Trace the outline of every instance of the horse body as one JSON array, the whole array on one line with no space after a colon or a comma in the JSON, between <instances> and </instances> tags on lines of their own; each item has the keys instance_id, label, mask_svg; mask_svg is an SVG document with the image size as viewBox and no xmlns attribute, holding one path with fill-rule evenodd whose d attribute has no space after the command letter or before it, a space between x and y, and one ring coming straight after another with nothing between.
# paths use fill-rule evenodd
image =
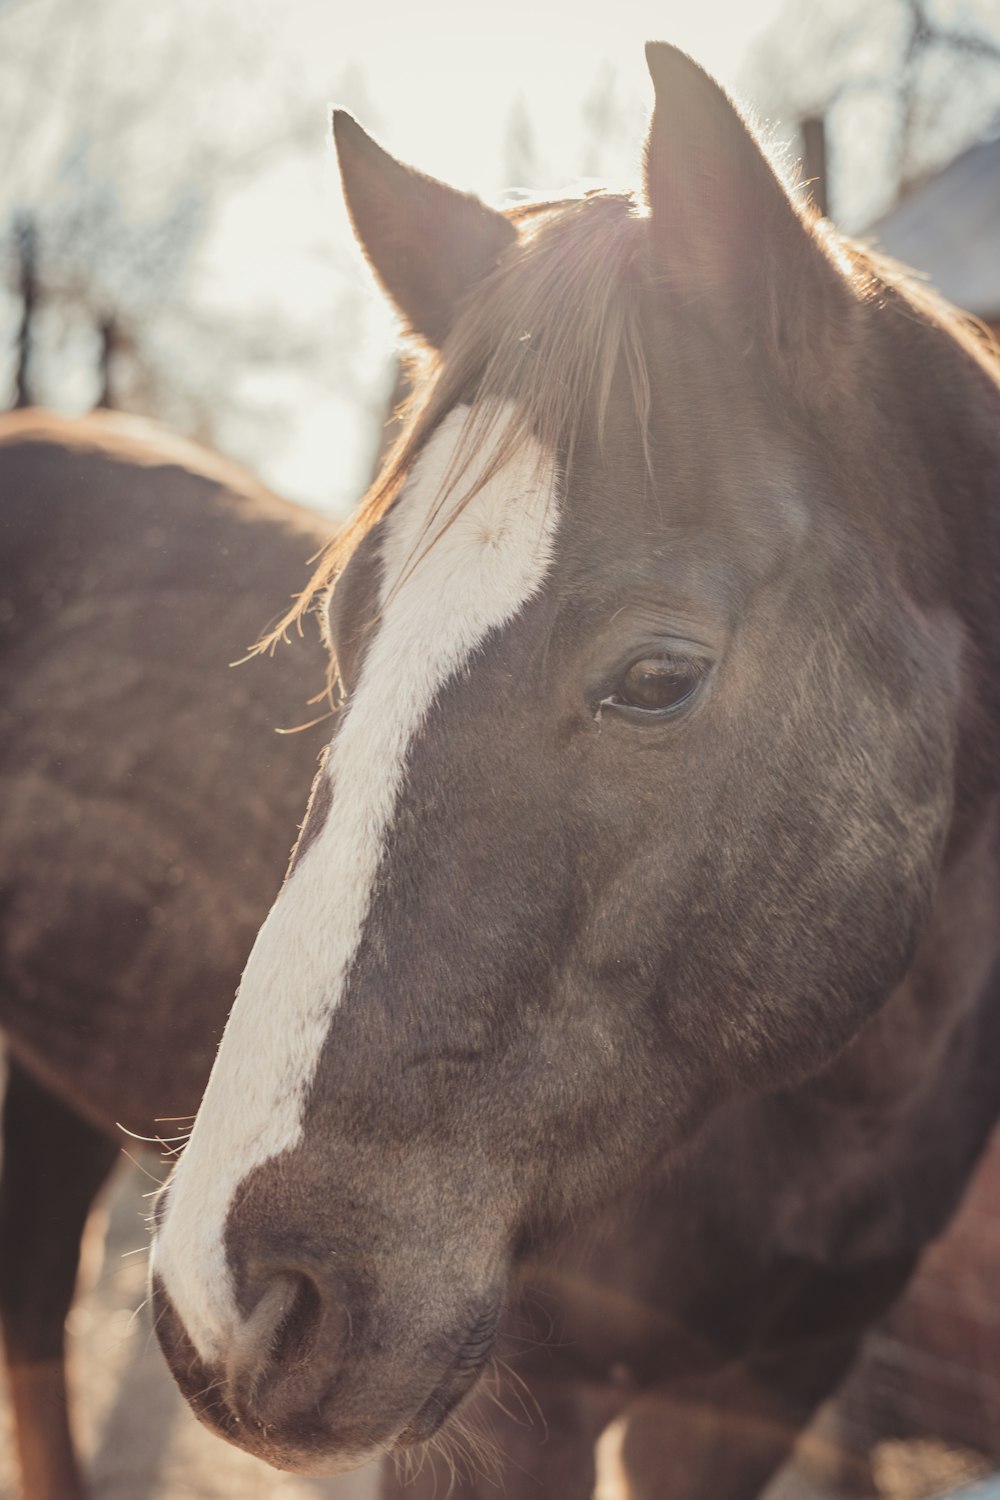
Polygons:
<instances>
[{"instance_id":1,"label":"horse body","mask_svg":"<svg viewBox=\"0 0 1000 1500\"><path fill-rule=\"evenodd\" d=\"M276 1465L326 1473L430 1440L462 1401L488 1425L504 1492L591 1496L596 1438L617 1414L627 1419L622 1460L631 1497L755 1497L849 1364L863 1329L904 1285L922 1246L945 1225L997 1113L1000 1052L997 985L1000 384L992 357L935 301L795 207L724 94L672 48L651 48L656 98L642 202L607 194L500 215L399 165L341 117L337 128L348 206L375 270L414 330L439 353L423 404L361 519L319 576L346 700L288 878L255 944L191 1141L159 1205L153 1281L158 1334L174 1373L202 1421ZM495 1346L537 1345L517 1365L550 1435L539 1443L478 1384ZM431 1495L440 1479L433 1456L416 1487ZM469 1475L459 1493L489 1494L491 1478Z\"/></svg>"},{"instance_id":2,"label":"horse body","mask_svg":"<svg viewBox=\"0 0 1000 1500\"><path fill-rule=\"evenodd\" d=\"M3 871L0 1019L10 1064L0 1205L0 1292L28 1495L37 1500L79 1493L62 1398L62 1325L73 1289L79 1238L90 1203L124 1144L120 1126L147 1138L183 1134L201 1095L247 950L285 863L298 812L299 785L315 769L316 731L278 736L309 717L319 655L303 648L283 654L281 665L257 662L230 671L324 534L317 518L277 500L234 467L136 420L99 414L77 422L26 412L0 422L2 648L0 654L0 867ZM228 789L234 748L243 763L238 788Z\"/></svg>"},{"instance_id":3,"label":"horse body","mask_svg":"<svg viewBox=\"0 0 1000 1500\"><path fill-rule=\"evenodd\" d=\"M273 731L309 717L305 692L310 665L290 655L277 670L224 671L253 642L273 578L290 579L322 534L319 522L251 487L236 469L216 477L190 469L198 454L123 419L95 417L78 424L33 415L3 424L5 645L0 663L4 723L2 860L5 876L5 965L0 992L0 1017L15 1055L106 1130L119 1122L145 1135L157 1134L149 1107L194 1112L219 1036L232 982L285 857L297 817L294 776L316 753L315 733L279 738ZM209 817L235 743L242 746L247 768L222 820ZM125 1096L119 1050L124 1035L132 1035L137 1067Z\"/></svg>"}]
</instances>

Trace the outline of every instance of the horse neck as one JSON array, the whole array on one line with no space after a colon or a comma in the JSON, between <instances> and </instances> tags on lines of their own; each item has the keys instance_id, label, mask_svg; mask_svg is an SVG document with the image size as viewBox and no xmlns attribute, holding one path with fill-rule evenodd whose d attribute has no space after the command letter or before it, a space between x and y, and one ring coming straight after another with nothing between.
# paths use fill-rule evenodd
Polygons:
<instances>
[{"instance_id":1,"label":"horse neck","mask_svg":"<svg viewBox=\"0 0 1000 1500\"><path fill-rule=\"evenodd\" d=\"M985 1001L1000 959L1000 795L993 793L982 810L979 825L961 848L946 859L930 919L912 966L879 1013L824 1076L833 1092L856 1091L872 1104L896 1111L914 1094L921 1094L944 1065L953 1034Z\"/></svg>"}]
</instances>

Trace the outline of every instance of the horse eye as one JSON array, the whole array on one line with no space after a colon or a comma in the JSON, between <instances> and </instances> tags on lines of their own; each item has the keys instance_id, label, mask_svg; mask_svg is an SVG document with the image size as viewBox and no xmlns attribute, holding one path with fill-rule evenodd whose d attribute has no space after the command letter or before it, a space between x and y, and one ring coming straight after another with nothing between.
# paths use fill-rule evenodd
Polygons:
<instances>
[{"instance_id":1,"label":"horse eye","mask_svg":"<svg viewBox=\"0 0 1000 1500\"><path fill-rule=\"evenodd\" d=\"M703 676L703 669L695 662L672 656L661 656L642 659L628 669L610 703L651 713L662 712L679 707L694 693Z\"/></svg>"}]
</instances>

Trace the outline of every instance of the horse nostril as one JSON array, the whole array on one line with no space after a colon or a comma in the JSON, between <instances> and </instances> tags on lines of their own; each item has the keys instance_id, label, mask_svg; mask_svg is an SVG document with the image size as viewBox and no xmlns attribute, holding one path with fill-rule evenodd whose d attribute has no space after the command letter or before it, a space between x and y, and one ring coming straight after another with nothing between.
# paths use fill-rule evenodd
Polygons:
<instances>
[{"instance_id":1,"label":"horse nostril","mask_svg":"<svg viewBox=\"0 0 1000 1500\"><path fill-rule=\"evenodd\" d=\"M301 1273L294 1273L289 1298L284 1300L271 1335L271 1359L278 1366L308 1357L308 1351L323 1322L323 1299L314 1281Z\"/></svg>"},{"instance_id":2,"label":"horse nostril","mask_svg":"<svg viewBox=\"0 0 1000 1500\"><path fill-rule=\"evenodd\" d=\"M231 1407L242 1420L261 1425L311 1410L337 1377L341 1365L346 1308L339 1283L300 1269L275 1267L266 1271L258 1267L244 1290L244 1302L253 1300L252 1308L233 1337L225 1363L226 1384Z\"/></svg>"}]
</instances>

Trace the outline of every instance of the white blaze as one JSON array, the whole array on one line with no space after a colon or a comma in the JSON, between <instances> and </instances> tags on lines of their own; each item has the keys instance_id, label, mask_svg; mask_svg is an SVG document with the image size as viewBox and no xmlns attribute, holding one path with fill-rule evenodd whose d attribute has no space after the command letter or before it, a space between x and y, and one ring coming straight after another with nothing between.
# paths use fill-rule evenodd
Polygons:
<instances>
[{"instance_id":1,"label":"white blaze","mask_svg":"<svg viewBox=\"0 0 1000 1500\"><path fill-rule=\"evenodd\" d=\"M224 1225L236 1188L251 1171L300 1140L304 1102L334 1011L343 996L368 913L384 848L405 776L408 749L443 686L465 666L489 632L510 622L538 589L549 567L557 516L554 463L531 438L474 496L442 532L451 502L438 509L470 410L462 407L447 416L423 453L384 526L380 620L324 772L332 780L332 803L325 824L279 895L253 947L190 1140L175 1171L165 1221L154 1248L153 1264L202 1359L221 1354L239 1321L225 1256ZM468 493L488 470L493 445L461 474L455 498ZM493 428L501 441L511 418L504 411Z\"/></svg>"}]
</instances>

